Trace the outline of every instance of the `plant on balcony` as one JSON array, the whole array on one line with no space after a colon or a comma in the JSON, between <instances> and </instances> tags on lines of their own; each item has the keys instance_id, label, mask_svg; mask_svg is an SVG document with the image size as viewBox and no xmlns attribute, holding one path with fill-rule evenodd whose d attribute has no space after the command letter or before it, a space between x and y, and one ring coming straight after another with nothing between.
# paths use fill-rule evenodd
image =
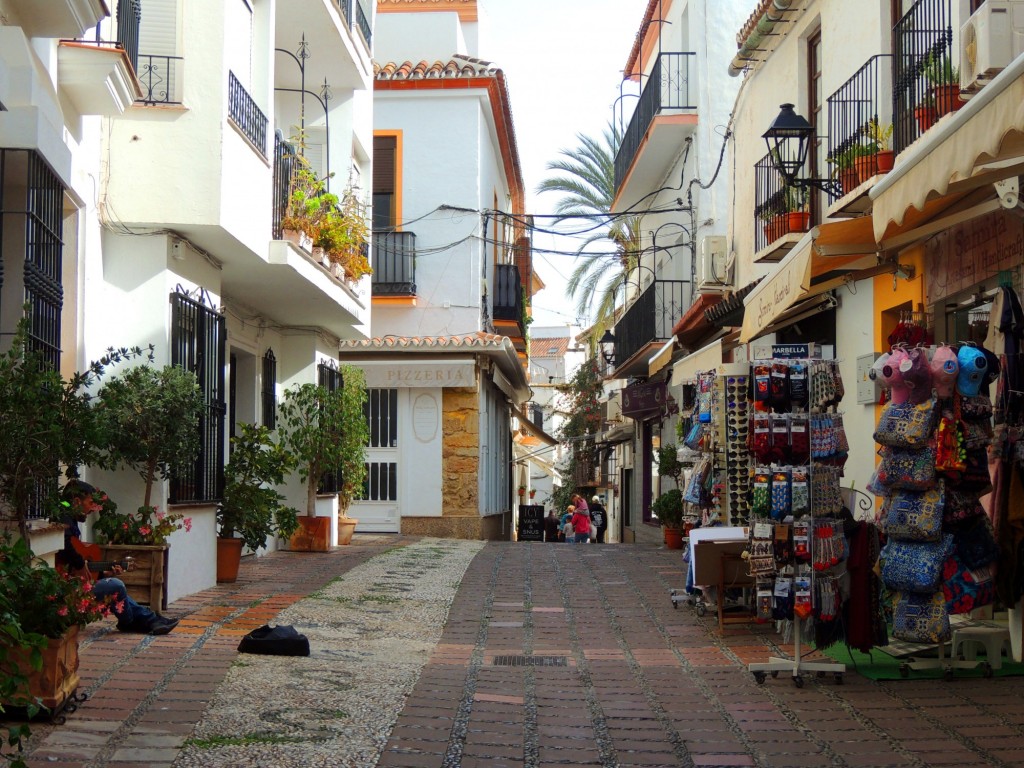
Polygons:
<instances>
[{"instance_id":1,"label":"plant on balcony","mask_svg":"<svg viewBox=\"0 0 1024 768\"><path fill-rule=\"evenodd\" d=\"M960 109L965 103L960 97L960 76L958 68L954 66L948 54L937 55L934 51L924 60L923 73L930 85L937 117L941 117L950 112Z\"/></svg>"},{"instance_id":2,"label":"plant on balcony","mask_svg":"<svg viewBox=\"0 0 1024 768\"><path fill-rule=\"evenodd\" d=\"M894 152L891 146L891 140L893 133L893 123L882 124L877 118L873 118L867 122L865 134L877 147L876 157L877 169L878 173L887 173L892 170L894 163Z\"/></svg>"},{"instance_id":3,"label":"plant on balcony","mask_svg":"<svg viewBox=\"0 0 1024 768\"><path fill-rule=\"evenodd\" d=\"M787 223L786 228L788 232L806 232L809 227L810 218L809 205L809 196L806 187L786 186L784 195L786 216Z\"/></svg>"},{"instance_id":4,"label":"plant on balcony","mask_svg":"<svg viewBox=\"0 0 1024 768\"><path fill-rule=\"evenodd\" d=\"M784 197L781 191L772 195L758 210L758 216L763 223L763 230L766 244L772 243L787 233L787 221Z\"/></svg>"},{"instance_id":5,"label":"plant on balcony","mask_svg":"<svg viewBox=\"0 0 1024 768\"><path fill-rule=\"evenodd\" d=\"M287 209L282 219L282 229L300 233L306 237L313 248L322 248L330 264L338 267L347 281L354 282L372 271L367 256L369 234L364 207L352 191L348 189L341 197L327 191L326 179L319 178L300 155L293 176Z\"/></svg>"},{"instance_id":6,"label":"plant on balcony","mask_svg":"<svg viewBox=\"0 0 1024 768\"><path fill-rule=\"evenodd\" d=\"M862 168L867 175L864 180L874 175L871 171L874 167L873 162L878 145L873 142L868 144L858 143L850 144L840 151L835 153L826 160L834 166L833 176L839 178L844 194L850 194L861 182L860 176Z\"/></svg>"}]
</instances>

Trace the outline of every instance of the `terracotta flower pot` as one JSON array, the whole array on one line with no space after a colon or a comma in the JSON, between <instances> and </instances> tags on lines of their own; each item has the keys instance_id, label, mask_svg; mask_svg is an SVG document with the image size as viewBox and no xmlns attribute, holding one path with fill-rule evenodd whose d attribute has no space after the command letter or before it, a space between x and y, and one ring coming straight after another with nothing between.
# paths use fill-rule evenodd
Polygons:
<instances>
[{"instance_id":1,"label":"terracotta flower pot","mask_svg":"<svg viewBox=\"0 0 1024 768\"><path fill-rule=\"evenodd\" d=\"M664 542L667 548L677 550L682 549L683 541L683 531L681 528L667 527L663 527Z\"/></svg>"},{"instance_id":2,"label":"terracotta flower pot","mask_svg":"<svg viewBox=\"0 0 1024 768\"><path fill-rule=\"evenodd\" d=\"M338 522L338 544L343 546L351 543L356 526L358 523L358 519L345 516L347 517L339 517Z\"/></svg>"},{"instance_id":3,"label":"terracotta flower pot","mask_svg":"<svg viewBox=\"0 0 1024 768\"><path fill-rule=\"evenodd\" d=\"M218 583L233 583L237 580L240 564L243 540L239 538L229 538L217 537L216 579Z\"/></svg>"},{"instance_id":4,"label":"terracotta flower pot","mask_svg":"<svg viewBox=\"0 0 1024 768\"><path fill-rule=\"evenodd\" d=\"M855 167L851 167L840 170L840 182L844 195L849 194L855 190L859 184L857 171Z\"/></svg>"},{"instance_id":5,"label":"terracotta flower pot","mask_svg":"<svg viewBox=\"0 0 1024 768\"><path fill-rule=\"evenodd\" d=\"M956 111L963 107L965 103L960 97L960 90L959 85L954 84L934 86L932 93L934 98L937 117L941 117L950 112Z\"/></svg>"},{"instance_id":6,"label":"terracotta flower pot","mask_svg":"<svg viewBox=\"0 0 1024 768\"><path fill-rule=\"evenodd\" d=\"M892 150L881 150L876 154L877 167L878 173L887 173L892 170L894 164L895 152Z\"/></svg>"},{"instance_id":7,"label":"terracotta flower pot","mask_svg":"<svg viewBox=\"0 0 1024 768\"><path fill-rule=\"evenodd\" d=\"M932 127L938 118L937 112L935 108L929 105L920 105L914 109L915 119L918 125L919 133L923 134Z\"/></svg>"},{"instance_id":8,"label":"terracotta flower pot","mask_svg":"<svg viewBox=\"0 0 1024 768\"><path fill-rule=\"evenodd\" d=\"M290 539L289 548L295 551L326 552L330 550L330 519L325 517L319 517L299 516L298 521L300 526Z\"/></svg>"},{"instance_id":9,"label":"terracotta flower pot","mask_svg":"<svg viewBox=\"0 0 1024 768\"><path fill-rule=\"evenodd\" d=\"M788 232L805 232L809 230L810 217L810 213L805 211L797 211L786 213L787 221L787 228Z\"/></svg>"},{"instance_id":10,"label":"terracotta flower pot","mask_svg":"<svg viewBox=\"0 0 1024 768\"><path fill-rule=\"evenodd\" d=\"M876 156L873 154L857 157L854 162L859 183L863 184L877 174L877 165Z\"/></svg>"}]
</instances>

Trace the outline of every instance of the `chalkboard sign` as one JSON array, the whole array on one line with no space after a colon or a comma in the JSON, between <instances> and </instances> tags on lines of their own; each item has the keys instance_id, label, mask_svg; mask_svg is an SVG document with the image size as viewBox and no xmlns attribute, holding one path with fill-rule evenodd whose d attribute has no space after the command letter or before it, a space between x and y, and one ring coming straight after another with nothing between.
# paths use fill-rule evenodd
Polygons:
<instances>
[{"instance_id":1,"label":"chalkboard sign","mask_svg":"<svg viewBox=\"0 0 1024 768\"><path fill-rule=\"evenodd\" d=\"M544 535L544 522L545 510L543 505L519 505L519 514L518 541L543 541Z\"/></svg>"}]
</instances>

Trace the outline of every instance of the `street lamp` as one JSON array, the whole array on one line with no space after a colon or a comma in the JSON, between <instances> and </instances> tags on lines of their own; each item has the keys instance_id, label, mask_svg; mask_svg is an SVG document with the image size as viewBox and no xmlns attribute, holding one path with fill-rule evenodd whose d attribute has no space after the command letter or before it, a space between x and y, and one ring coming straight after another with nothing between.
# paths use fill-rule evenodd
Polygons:
<instances>
[{"instance_id":1,"label":"street lamp","mask_svg":"<svg viewBox=\"0 0 1024 768\"><path fill-rule=\"evenodd\" d=\"M806 119L794 111L794 105L790 103L783 103L779 114L763 135L766 143L773 166L782 178L785 186L798 188L813 187L832 195L841 194L838 182L832 179L804 178L796 177L805 164L811 141L814 137L814 128Z\"/></svg>"},{"instance_id":2,"label":"street lamp","mask_svg":"<svg viewBox=\"0 0 1024 768\"><path fill-rule=\"evenodd\" d=\"M606 329L603 335L599 341L602 357L607 365L613 366L615 362L615 337L610 329Z\"/></svg>"}]
</instances>

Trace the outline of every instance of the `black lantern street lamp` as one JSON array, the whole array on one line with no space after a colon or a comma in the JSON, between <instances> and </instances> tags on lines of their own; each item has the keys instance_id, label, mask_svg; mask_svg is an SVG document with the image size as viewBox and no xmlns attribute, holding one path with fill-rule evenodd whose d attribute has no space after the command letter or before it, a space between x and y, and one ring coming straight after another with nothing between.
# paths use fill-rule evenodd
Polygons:
<instances>
[{"instance_id":1,"label":"black lantern street lamp","mask_svg":"<svg viewBox=\"0 0 1024 768\"><path fill-rule=\"evenodd\" d=\"M613 366L615 362L615 338L610 329L606 329L603 335L599 341L602 357L607 365Z\"/></svg>"},{"instance_id":2,"label":"black lantern street lamp","mask_svg":"<svg viewBox=\"0 0 1024 768\"><path fill-rule=\"evenodd\" d=\"M773 165L782 178L785 186L801 188L806 187L814 187L834 196L839 196L841 192L838 182L832 179L804 178L796 178L805 163L811 142L814 137L814 128L806 119L794 111L794 105L790 103L783 103L779 114L763 135Z\"/></svg>"}]
</instances>

